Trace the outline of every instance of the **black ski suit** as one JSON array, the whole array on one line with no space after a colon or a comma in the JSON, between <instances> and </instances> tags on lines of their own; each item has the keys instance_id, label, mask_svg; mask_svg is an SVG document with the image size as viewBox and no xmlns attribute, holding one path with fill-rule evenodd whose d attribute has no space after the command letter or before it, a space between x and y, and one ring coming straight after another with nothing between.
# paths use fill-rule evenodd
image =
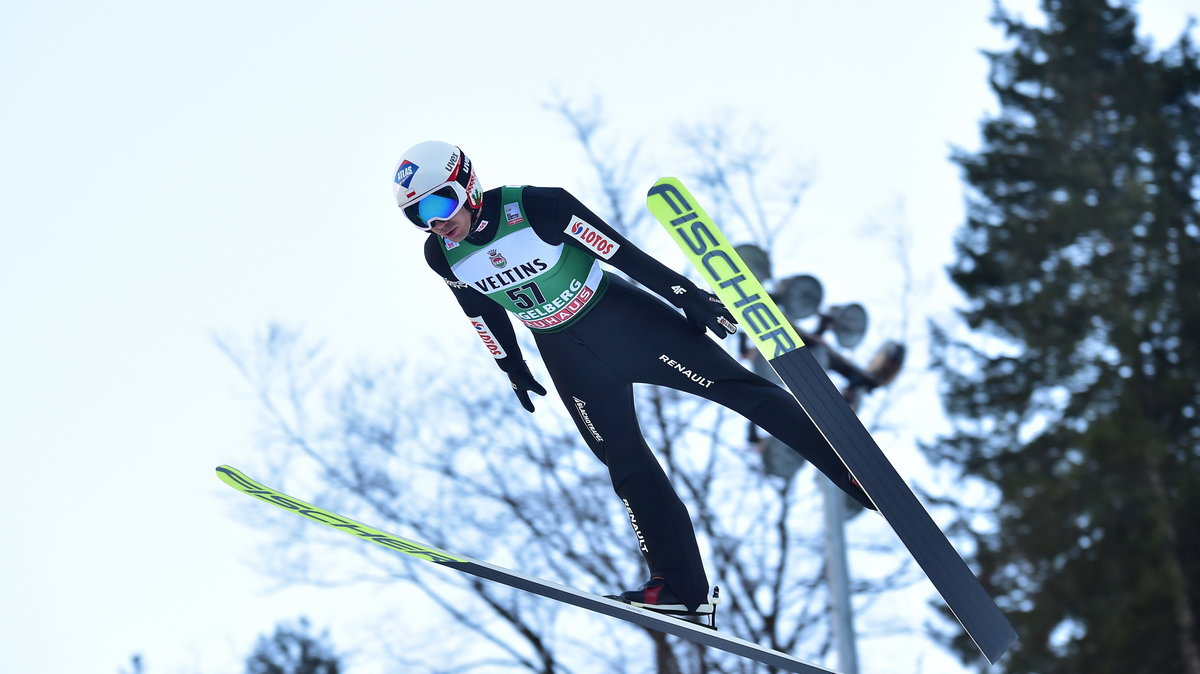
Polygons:
<instances>
[{"instance_id":1,"label":"black ski suit","mask_svg":"<svg viewBox=\"0 0 1200 674\"><path fill-rule=\"evenodd\" d=\"M634 410L633 383L660 385L704 397L733 410L796 450L857 501L871 507L863 491L851 482L849 472L789 393L745 368L688 319L699 312L695 303L709 298L690 281L643 253L563 189L524 187L520 215L540 240L533 245L572 246L608 263L688 312L689 318L651 294L608 272L592 300L578 314L551 330L534 330L535 342L558 393L589 447L608 469L614 489L628 511L640 549L653 576L661 576L683 603L692 609L705 601L709 587L689 514L642 435ZM431 234L425 248L427 263L444 278L468 317L487 326L480 332L502 369L508 372L525 403L531 382L505 308L483 293L511 282L510 298L520 295L519 283L537 275L465 282L456 276L444 248L454 246ZM498 253L491 245L512 215L501 212L501 189L487 191L477 226L466 242ZM570 232L585 230L590 226L599 236L573 236Z\"/></svg>"}]
</instances>

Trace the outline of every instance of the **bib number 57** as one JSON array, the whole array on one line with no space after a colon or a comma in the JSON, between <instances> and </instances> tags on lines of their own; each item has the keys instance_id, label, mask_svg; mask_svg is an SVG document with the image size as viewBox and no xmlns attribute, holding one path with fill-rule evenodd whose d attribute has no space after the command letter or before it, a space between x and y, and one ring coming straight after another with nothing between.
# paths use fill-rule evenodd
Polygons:
<instances>
[{"instance_id":1,"label":"bib number 57","mask_svg":"<svg viewBox=\"0 0 1200 674\"><path fill-rule=\"evenodd\" d=\"M507 296L512 300L517 308L525 310L546 302L544 295L536 283L531 281L515 288L506 291Z\"/></svg>"}]
</instances>

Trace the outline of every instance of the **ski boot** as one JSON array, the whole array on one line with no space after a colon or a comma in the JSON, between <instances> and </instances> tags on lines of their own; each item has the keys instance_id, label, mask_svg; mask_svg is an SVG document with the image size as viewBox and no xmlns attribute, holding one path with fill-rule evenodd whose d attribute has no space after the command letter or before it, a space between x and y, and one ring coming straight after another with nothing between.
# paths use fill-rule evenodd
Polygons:
<instances>
[{"instance_id":1,"label":"ski boot","mask_svg":"<svg viewBox=\"0 0 1200 674\"><path fill-rule=\"evenodd\" d=\"M719 588L715 586L710 596L694 610L690 609L679 600L663 578L655 576L636 590L625 591L617 595L606 595L606 597L634 606L677 617L716 630L716 606L719 602Z\"/></svg>"}]
</instances>

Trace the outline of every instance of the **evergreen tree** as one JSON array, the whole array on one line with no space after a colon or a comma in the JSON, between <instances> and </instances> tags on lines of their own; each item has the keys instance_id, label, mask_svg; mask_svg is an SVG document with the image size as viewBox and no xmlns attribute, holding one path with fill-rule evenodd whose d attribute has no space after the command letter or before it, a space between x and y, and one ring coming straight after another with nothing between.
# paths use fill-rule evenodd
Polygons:
<instances>
[{"instance_id":1,"label":"evergreen tree","mask_svg":"<svg viewBox=\"0 0 1200 674\"><path fill-rule=\"evenodd\" d=\"M340 658L336 655L328 641L328 634L312 635L308 619L301 617L295 625L277 624L274 634L269 637L260 637L254 651L246 660L246 674L339 674L341 670Z\"/></svg>"},{"instance_id":2,"label":"evergreen tree","mask_svg":"<svg viewBox=\"0 0 1200 674\"><path fill-rule=\"evenodd\" d=\"M944 399L955 429L928 452L962 467L964 474L994 486L993 528L977 535L976 560L982 576L1009 615L1022 639L1004 662L1012 672L1200 672L1200 533L1200 264L1200 58L1187 35L1159 55L1136 37L1136 16L1130 5L1098 0L1042 0L1045 27L1031 26L998 8L994 19L1015 43L1011 51L991 54L991 84L1002 106L999 115L984 122L979 153L955 153L972 190L950 275L970 303L962 315L974 335L955 341L942 331L935 351L946 382ZM955 646L966 658L975 651L959 637ZM963 512L964 523L978 523L981 512Z\"/></svg>"}]
</instances>

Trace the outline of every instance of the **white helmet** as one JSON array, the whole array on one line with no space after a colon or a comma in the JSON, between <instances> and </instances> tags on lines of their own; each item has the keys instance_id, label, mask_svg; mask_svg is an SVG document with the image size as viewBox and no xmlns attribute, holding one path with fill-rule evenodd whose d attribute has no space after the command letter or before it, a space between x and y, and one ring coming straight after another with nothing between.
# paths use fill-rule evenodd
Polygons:
<instances>
[{"instance_id":1,"label":"white helmet","mask_svg":"<svg viewBox=\"0 0 1200 674\"><path fill-rule=\"evenodd\" d=\"M425 141L414 146L403 154L394 174L394 186L397 202L409 220L421 230L428 231L434 221L450 219L465 205L472 213L472 222L476 219L483 200L482 190L470 161L460 149L453 145L438 141Z\"/></svg>"}]
</instances>

